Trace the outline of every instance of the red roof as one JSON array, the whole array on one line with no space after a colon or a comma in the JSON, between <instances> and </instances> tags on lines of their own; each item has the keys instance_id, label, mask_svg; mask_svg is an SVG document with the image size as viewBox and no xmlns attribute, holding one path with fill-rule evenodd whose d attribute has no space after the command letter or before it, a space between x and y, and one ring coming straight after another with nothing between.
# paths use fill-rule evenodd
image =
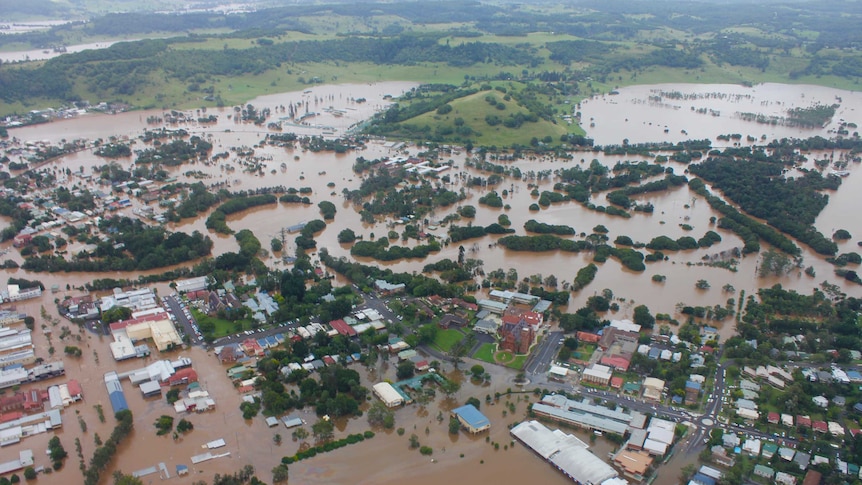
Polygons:
<instances>
[{"instance_id":1,"label":"red roof","mask_svg":"<svg viewBox=\"0 0 862 485\"><path fill-rule=\"evenodd\" d=\"M862 429L854 428L848 428L849 432L850 432L851 436L855 437L859 434L862 433Z\"/></svg>"},{"instance_id":2,"label":"red roof","mask_svg":"<svg viewBox=\"0 0 862 485\"><path fill-rule=\"evenodd\" d=\"M577 339L581 341L592 343L598 343L601 337L598 335L593 333L578 331L576 335Z\"/></svg>"},{"instance_id":3,"label":"red roof","mask_svg":"<svg viewBox=\"0 0 862 485\"><path fill-rule=\"evenodd\" d=\"M136 324L149 321L156 321L163 320L168 317L166 313L157 313L159 314L154 314L142 316L137 318L125 320L110 324L110 328L112 332L122 329L130 325Z\"/></svg>"},{"instance_id":4,"label":"red roof","mask_svg":"<svg viewBox=\"0 0 862 485\"><path fill-rule=\"evenodd\" d=\"M77 380L71 379L67 384L68 390L70 395L74 397L77 396L82 396L82 388Z\"/></svg>"},{"instance_id":5,"label":"red roof","mask_svg":"<svg viewBox=\"0 0 862 485\"><path fill-rule=\"evenodd\" d=\"M626 372L630 364L630 360L620 356L606 356L601 358L600 363L617 369Z\"/></svg>"},{"instance_id":6,"label":"red roof","mask_svg":"<svg viewBox=\"0 0 862 485\"><path fill-rule=\"evenodd\" d=\"M529 311L522 313L522 317L525 321L531 325L536 326L542 323L543 319L542 315L536 312Z\"/></svg>"},{"instance_id":7,"label":"red roof","mask_svg":"<svg viewBox=\"0 0 862 485\"><path fill-rule=\"evenodd\" d=\"M254 391L254 386L249 385L247 386L242 386L238 388L238 391L242 394Z\"/></svg>"},{"instance_id":8,"label":"red roof","mask_svg":"<svg viewBox=\"0 0 862 485\"><path fill-rule=\"evenodd\" d=\"M521 321L521 317L518 315L511 314L507 314L502 316L502 323L505 323L517 325Z\"/></svg>"},{"instance_id":9,"label":"red roof","mask_svg":"<svg viewBox=\"0 0 862 485\"><path fill-rule=\"evenodd\" d=\"M17 411L8 413L0 414L0 423L3 423L19 419L25 415L21 412Z\"/></svg>"},{"instance_id":10,"label":"red roof","mask_svg":"<svg viewBox=\"0 0 862 485\"><path fill-rule=\"evenodd\" d=\"M802 427L811 427L812 423L809 417L801 415L797 415L796 420L797 426Z\"/></svg>"},{"instance_id":11,"label":"red roof","mask_svg":"<svg viewBox=\"0 0 862 485\"><path fill-rule=\"evenodd\" d=\"M816 431L824 432L828 431L828 426L826 422L824 421L812 421L812 428Z\"/></svg>"},{"instance_id":12,"label":"red roof","mask_svg":"<svg viewBox=\"0 0 862 485\"><path fill-rule=\"evenodd\" d=\"M342 319L338 319L330 322L330 326L340 334L346 336L352 337L357 335L357 332Z\"/></svg>"},{"instance_id":13,"label":"red roof","mask_svg":"<svg viewBox=\"0 0 862 485\"><path fill-rule=\"evenodd\" d=\"M333 357L326 355L328 356L324 356L322 360L327 365L331 365L336 363L335 359Z\"/></svg>"},{"instance_id":14,"label":"red roof","mask_svg":"<svg viewBox=\"0 0 862 485\"><path fill-rule=\"evenodd\" d=\"M184 368L186 369L181 369L174 374L168 379L168 383L171 385L182 383L183 381L188 382L196 382L198 378L196 371L192 368Z\"/></svg>"},{"instance_id":15,"label":"red roof","mask_svg":"<svg viewBox=\"0 0 862 485\"><path fill-rule=\"evenodd\" d=\"M767 418L768 422L773 424L778 423L780 419L780 415L778 413L774 412L769 412Z\"/></svg>"},{"instance_id":16,"label":"red roof","mask_svg":"<svg viewBox=\"0 0 862 485\"><path fill-rule=\"evenodd\" d=\"M474 311L478 310L478 305L474 303L467 302L461 299L457 298L452 298L452 304L465 309Z\"/></svg>"},{"instance_id":17,"label":"red roof","mask_svg":"<svg viewBox=\"0 0 862 485\"><path fill-rule=\"evenodd\" d=\"M610 381L610 384L612 388L621 388L623 384L623 378L621 377L612 377Z\"/></svg>"}]
</instances>

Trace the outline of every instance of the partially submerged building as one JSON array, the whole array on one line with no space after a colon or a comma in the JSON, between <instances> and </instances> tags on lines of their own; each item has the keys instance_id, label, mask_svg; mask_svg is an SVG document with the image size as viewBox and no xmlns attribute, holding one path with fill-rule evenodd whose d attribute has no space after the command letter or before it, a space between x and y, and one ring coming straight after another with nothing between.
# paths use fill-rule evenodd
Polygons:
<instances>
[{"instance_id":1,"label":"partially submerged building","mask_svg":"<svg viewBox=\"0 0 862 485\"><path fill-rule=\"evenodd\" d=\"M578 484L583 485L609 485L619 475L612 467L588 450L587 445L576 437L557 430L552 431L537 421L525 421L514 427L510 432L513 436Z\"/></svg>"}]
</instances>

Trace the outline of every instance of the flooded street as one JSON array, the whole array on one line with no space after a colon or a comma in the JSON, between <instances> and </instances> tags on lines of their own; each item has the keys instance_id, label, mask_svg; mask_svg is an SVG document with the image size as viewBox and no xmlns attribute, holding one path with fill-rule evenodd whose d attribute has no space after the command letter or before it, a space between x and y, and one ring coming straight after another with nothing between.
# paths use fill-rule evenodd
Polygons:
<instances>
[{"instance_id":1,"label":"flooded street","mask_svg":"<svg viewBox=\"0 0 862 485\"><path fill-rule=\"evenodd\" d=\"M520 235L527 220L569 225L589 235L597 225L605 225L611 242L622 234L645 244L657 236L700 238L708 229L718 232L723 240L711 248L667 253L669 260L649 264L642 274L627 270L614 258L602 263L594 282L571 297L567 311L574 311L603 289L612 289L621 309L612 318L631 318L634 306L646 303L653 313L667 313L682 320L678 304L713 306L775 284L808 294L826 279L851 296L862 296L862 287L837 278L827 260L802 245L803 266L782 277L758 278L759 254L741 258L736 270L699 266L704 256L743 247L740 238L709 223L718 213L686 186L635 197L655 205L654 213L633 212L629 220L592 211L574 202L559 203L533 213L528 206L536 201L525 182L504 177L496 191L509 190L503 201L511 208L490 208L477 202L488 191L467 186L466 179L490 175L466 166L467 154L452 152L435 161L452 163L450 190L466 193L466 200L428 215L432 225L467 204L477 207L475 220L460 220L457 225L489 225L504 213ZM247 423L239 412L240 397L213 355L197 347L142 361L113 362L108 349L108 338L83 333L79 343L85 354L79 359L65 358L68 377L81 381L85 400L63 411L64 427L57 434L70 455L63 470L50 479L52 483L78 483L80 479L74 440L80 438L86 459L93 455L95 433L105 440L114 426L103 375L110 370L129 371L161 358L191 357L202 386L216 398L216 411L189 417L196 429L175 441L169 436L158 437L152 424L161 414L176 415L163 398L145 399L126 381L123 386L135 419L135 431L124 443L106 476L116 469L128 473L165 462L173 476L175 464L188 464L192 473L177 483L190 483L252 464L265 482L282 456L295 454L299 445L282 426L267 428L261 416ZM488 406L483 398L513 387L510 370L494 368L492 383L484 388L467 382L452 400L439 393L426 410L415 404L396 411L396 426L405 428L405 435L380 430L374 439L290 465L291 484L401 483L426 484L477 482L562 484L570 481L518 442L512 447L507 426L524 419L528 401L537 400L532 394L521 395L514 412L503 416L503 402ZM861 123L862 94L819 87L768 84L752 87L675 85L639 86L584 101L581 106L583 126L598 145L710 138L717 147L716 135L734 133L760 138L831 136L839 119ZM389 217L363 224L357 207L346 201L341 191L359 189L362 179L351 170L355 159L418 156L424 149L410 145L398 151L385 141L373 140L362 150L338 154L259 145L266 135L277 131L236 121L233 107L188 114L192 117L218 115L214 124L190 122L166 126L206 137L214 144L213 153L227 152L233 147L252 147L262 167L252 172L233 151L227 159L164 168L180 182L201 182L215 190L237 191L279 186L310 189L311 205L276 203L227 216L227 224L234 230L250 229L265 247L287 227L321 217L317 203L328 199L336 205L337 215L315 239L334 256L350 257L350 247L337 242L338 233L347 227L366 239L385 237L390 230L403 231ZM294 105L318 114L303 125L283 124L283 131L332 137L346 133L416 84L392 82L363 85L316 86L304 91L262 97L249 102L259 109L272 108L271 122L287 116L281 106ZM512 252L496 245L497 235L463 241L467 257L481 259L486 273L496 269L516 268L520 279L537 274L571 282L578 270L592 262L592 254ZM26 141L137 137L144 129L162 128L163 124L147 124L148 117L163 117L164 110L87 116L9 131L11 136ZM37 355L50 361L40 315L42 307L57 320L54 300L81 293L72 289L96 278L135 279L142 273L29 273L20 269L4 269L5 277L37 279L60 290L17 305L17 309L36 317ZM848 173L815 224L827 236L839 228L848 230L855 239L839 242L839 252L859 251L856 241L862 240L862 218L847 217L862 188L862 174L856 163L847 166ZM832 123L819 130L757 124L733 114L750 112L777 115L789 108L819 103L840 103ZM448 435L448 419L438 422L436 416L475 395L492 422L490 442L501 443L498 451L481 436ZM589 165L592 158L609 167L621 161L639 162L643 159L578 151L571 160L544 158L497 162L518 167L523 173ZM62 185L105 189L94 182L66 175L66 170L87 172L110 161L85 150L44 164L39 170L55 171ZM213 257L239 248L235 238L207 231L206 214L166 226L172 231L207 233L214 242ZM428 262L458 258L459 244L451 244L424 260L362 261L399 272L420 272ZM203 452L201 444L223 437L232 456L192 466L189 457ZM51 433L25 439L21 445L0 450L0 461L9 461L21 449L33 449L39 463ZM660 469L657 485L676 484L679 470L695 456L674 457L669 465ZM367 387L383 378L395 380L395 366L379 364L375 371L357 367ZM336 438L368 429L365 417L338 423ZM431 458L408 448L408 437L413 433L435 450ZM601 438L590 448L603 459L613 447ZM732 318L716 324L725 338L734 333ZM540 191L553 189L554 177L534 182ZM271 255L263 261L272 268L285 267L280 258ZM108 422L99 423L93 405L103 405ZM712 288L698 291L693 283L705 278ZM675 174L684 174L686 166L668 161ZM608 205L604 193L592 197L595 205ZM679 98L657 100L658 93L679 93ZM302 412L309 431L317 416ZM16 249L2 257L24 262ZM162 295L171 291L166 282L154 285ZM427 231L445 240L446 227ZM126 169L133 165L132 157L116 161ZM288 237L285 252L295 252L293 237ZM814 278L801 273L809 265L816 270ZM84 433L77 422L77 412L88 425ZM132 216L140 201L121 213ZM272 441L277 432L285 439L280 446ZM665 275L664 283L653 282L652 275ZM133 151L149 147L137 139ZM70 244L69 255L79 250L78 242ZM54 331L54 347L62 350L62 345ZM162 268L142 274L157 274L173 268ZM733 294L722 290L726 284L735 287ZM808 154L810 161L829 154ZM417 245L415 240L393 244ZM153 474L144 483L157 483ZM63 320L58 326L74 326ZM7 241L0 250L12 248Z\"/></svg>"}]
</instances>

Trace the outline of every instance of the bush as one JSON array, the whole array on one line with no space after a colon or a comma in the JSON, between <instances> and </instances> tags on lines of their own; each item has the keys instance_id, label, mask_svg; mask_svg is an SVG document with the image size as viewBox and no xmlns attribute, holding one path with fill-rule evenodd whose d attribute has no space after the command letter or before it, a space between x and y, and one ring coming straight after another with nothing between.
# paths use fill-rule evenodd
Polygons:
<instances>
[{"instance_id":1,"label":"bush","mask_svg":"<svg viewBox=\"0 0 862 485\"><path fill-rule=\"evenodd\" d=\"M433 454L433 450L431 447L427 446L421 446L419 450L422 455L429 455Z\"/></svg>"}]
</instances>

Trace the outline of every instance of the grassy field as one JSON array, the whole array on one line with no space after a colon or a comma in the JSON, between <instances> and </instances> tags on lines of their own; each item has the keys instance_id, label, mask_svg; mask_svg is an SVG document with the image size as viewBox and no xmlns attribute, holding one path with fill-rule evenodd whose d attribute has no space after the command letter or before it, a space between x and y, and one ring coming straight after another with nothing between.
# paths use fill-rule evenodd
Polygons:
<instances>
[{"instance_id":1,"label":"grassy field","mask_svg":"<svg viewBox=\"0 0 862 485\"><path fill-rule=\"evenodd\" d=\"M521 370L524 366L526 362L528 355L516 355L513 360L505 365L508 367L517 370Z\"/></svg>"},{"instance_id":2,"label":"grassy field","mask_svg":"<svg viewBox=\"0 0 862 485\"><path fill-rule=\"evenodd\" d=\"M573 353L579 354L579 357L574 357L583 361L589 361L592 355L595 351L597 347L595 344L585 344L581 343L578 347Z\"/></svg>"},{"instance_id":3,"label":"grassy field","mask_svg":"<svg viewBox=\"0 0 862 485\"><path fill-rule=\"evenodd\" d=\"M519 127L508 128L499 121L512 116L522 115L526 116L531 113L516 102L514 98L496 90L491 91L482 91L455 100L450 103L453 111L442 115L432 111L407 120L404 124L430 127L431 132L438 132L442 130L450 130L457 133L458 127L471 129L472 134L465 136L479 145L492 146L529 145L533 138L542 139L550 135L553 144L559 144L560 135L570 132L577 133L580 128L576 125L567 125L560 123L555 124L540 118L535 122L525 122ZM515 83L495 83L501 85L507 85L507 89L518 88ZM496 125L488 124L492 119L498 120ZM493 106L487 99L494 99Z\"/></svg>"},{"instance_id":4,"label":"grassy field","mask_svg":"<svg viewBox=\"0 0 862 485\"><path fill-rule=\"evenodd\" d=\"M191 310L193 316L197 322L199 328L206 323L211 322L214 326L215 330L212 334L214 338L220 338L237 332L243 330L253 329L251 320L241 320L234 322L219 318L209 316L193 308Z\"/></svg>"},{"instance_id":5,"label":"grassy field","mask_svg":"<svg viewBox=\"0 0 862 485\"><path fill-rule=\"evenodd\" d=\"M479 360L493 364L495 363L494 354L496 350L496 345L491 343L485 343L480 346L478 350L474 353L473 358Z\"/></svg>"},{"instance_id":6,"label":"grassy field","mask_svg":"<svg viewBox=\"0 0 862 485\"><path fill-rule=\"evenodd\" d=\"M440 329L437 333L432 345L439 350L445 352L449 352L452 347L458 342L462 340L465 336L463 333L455 329L448 329L444 330Z\"/></svg>"}]
</instances>

